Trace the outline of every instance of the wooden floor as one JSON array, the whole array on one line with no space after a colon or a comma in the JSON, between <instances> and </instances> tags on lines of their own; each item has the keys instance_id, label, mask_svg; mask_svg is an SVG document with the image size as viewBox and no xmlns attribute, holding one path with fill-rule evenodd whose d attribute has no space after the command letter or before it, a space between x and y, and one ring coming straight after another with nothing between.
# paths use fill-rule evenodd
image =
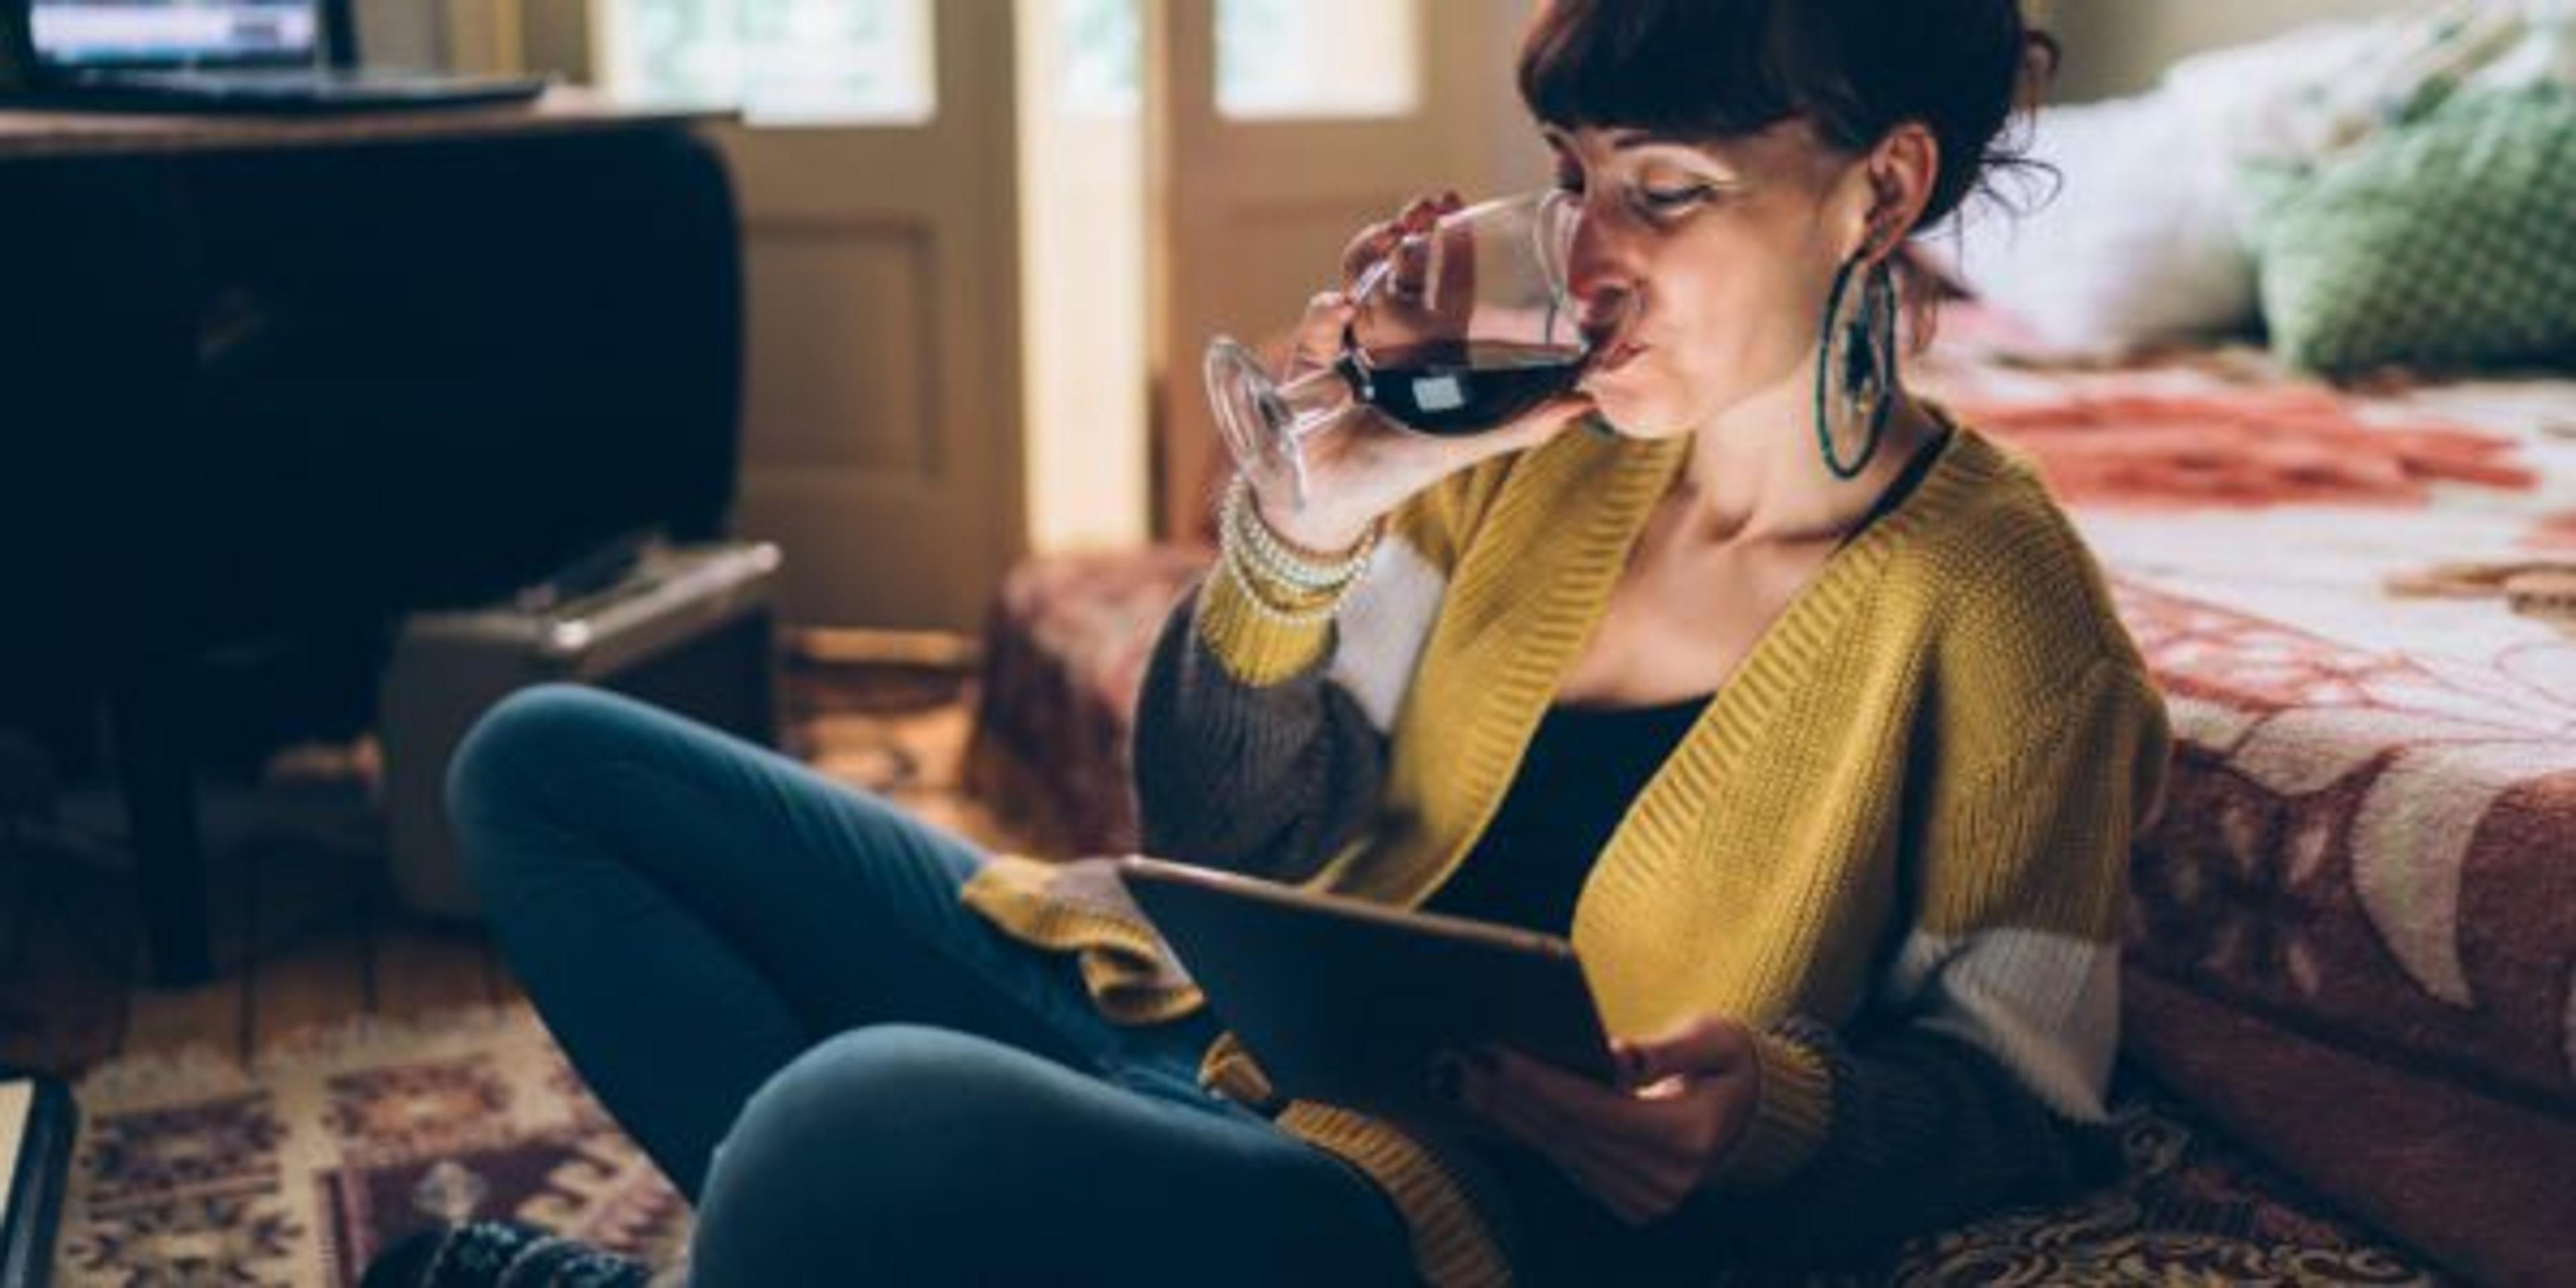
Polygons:
<instances>
[{"instance_id":1,"label":"wooden floor","mask_svg":"<svg viewBox=\"0 0 2576 1288\"><path fill-rule=\"evenodd\" d=\"M359 783L323 777L298 785L203 789L217 979L208 985L168 991L144 983L142 940L132 882L118 844L0 834L0 1063L72 1074L118 1056L202 1045L248 1060L299 1028L366 1015L398 1018L520 996L517 986L484 935L471 926L434 923L403 912L390 893L376 814ZM789 664L788 703L791 745L813 760L830 761L852 724L852 663L807 659ZM957 682L930 680L915 666L898 683L897 705L930 713L952 743L964 719ZM122 825L103 790L87 811L103 834Z\"/></svg>"},{"instance_id":2,"label":"wooden floor","mask_svg":"<svg viewBox=\"0 0 2576 1288\"><path fill-rule=\"evenodd\" d=\"M484 936L475 928L435 924L404 914L386 892L381 848L294 833L290 815L258 834L209 838L210 923L219 977L202 986L169 991L142 982L143 948L132 883L119 856L67 853L53 846L6 846L0 854L0 1062L71 1074L116 1055L201 1045L248 1059L294 1029L364 1014L398 1017L514 997L517 989Z\"/></svg>"}]
</instances>

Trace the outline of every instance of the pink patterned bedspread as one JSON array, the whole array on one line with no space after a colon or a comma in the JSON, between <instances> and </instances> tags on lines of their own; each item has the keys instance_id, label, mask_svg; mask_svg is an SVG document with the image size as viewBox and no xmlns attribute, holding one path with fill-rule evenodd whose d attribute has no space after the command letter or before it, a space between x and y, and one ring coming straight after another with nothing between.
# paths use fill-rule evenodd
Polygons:
<instances>
[{"instance_id":1,"label":"pink patterned bedspread","mask_svg":"<svg viewBox=\"0 0 2576 1288\"><path fill-rule=\"evenodd\" d=\"M2461 1115L2511 1124L2478 1138L2479 1157L2387 1143L2358 1091L2342 1126L2268 1144L2346 1175L2341 1198L2454 1256L2514 1280L2543 1264L2576 1272L2576 1250L2558 1260L2498 1244L2576 1230L2576 623L2514 611L2493 575L2520 564L2576 563L2576 379L2537 378L2341 391L2286 380L2246 351L2205 352L2115 369L2025 370L1977 352L1971 340L1937 349L1917 382L1969 422L2036 457L2112 576L2122 613L2166 693L2179 745L2166 806L2136 853L2128 963L2193 998L2260 1021L2368 1076L2338 1081L2322 1061L2290 1057L2199 1061L2194 1026L2133 1014L2132 1052L2260 1118L2266 1098L2330 1095L2386 1074L2458 1099ZM2430 1226L2474 1227L2483 1217L2489 1236L2447 1250ZM2433 1195L2418 1176L2357 1174L2432 1168L2448 1175Z\"/></svg>"}]
</instances>

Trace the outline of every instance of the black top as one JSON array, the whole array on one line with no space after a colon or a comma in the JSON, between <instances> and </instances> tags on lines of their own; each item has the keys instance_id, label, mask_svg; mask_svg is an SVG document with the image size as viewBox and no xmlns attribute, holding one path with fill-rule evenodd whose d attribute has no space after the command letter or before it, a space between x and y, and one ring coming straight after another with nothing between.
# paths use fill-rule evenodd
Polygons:
<instances>
[{"instance_id":1,"label":"black top","mask_svg":"<svg viewBox=\"0 0 2576 1288\"><path fill-rule=\"evenodd\" d=\"M1645 708L1553 706L1542 720L1500 809L1461 868L1426 904L1426 910L1508 924L1559 935L1569 932L1576 899L1591 866L1633 800L1685 735L1710 698L1702 697Z\"/></svg>"},{"instance_id":2,"label":"black top","mask_svg":"<svg viewBox=\"0 0 2576 1288\"><path fill-rule=\"evenodd\" d=\"M1423 906L1428 911L1492 921L1557 935L1570 933L1575 904L1590 869L1633 802L1715 696L1711 694L1642 709L1553 705L1535 732L1502 806L1460 868ZM1949 436L1946 429L1921 449L1842 544L1852 540L1903 502L1929 471Z\"/></svg>"}]
</instances>

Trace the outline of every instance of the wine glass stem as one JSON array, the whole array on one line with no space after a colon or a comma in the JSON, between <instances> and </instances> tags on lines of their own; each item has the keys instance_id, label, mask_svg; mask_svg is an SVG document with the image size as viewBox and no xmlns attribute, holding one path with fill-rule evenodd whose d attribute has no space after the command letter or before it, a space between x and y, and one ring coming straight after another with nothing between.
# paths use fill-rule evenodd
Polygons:
<instances>
[{"instance_id":1,"label":"wine glass stem","mask_svg":"<svg viewBox=\"0 0 2576 1288\"><path fill-rule=\"evenodd\" d=\"M1337 367L1323 367L1276 387L1270 396L1276 400L1271 412L1280 432L1282 452L1292 475L1294 494L1291 499L1294 510L1304 512L1312 493L1303 441L1342 420L1356 405L1351 388Z\"/></svg>"},{"instance_id":2,"label":"wine glass stem","mask_svg":"<svg viewBox=\"0 0 2576 1288\"><path fill-rule=\"evenodd\" d=\"M1337 367L1324 367L1306 373L1277 387L1272 394L1279 401L1275 412L1284 437L1296 444L1329 426L1351 410L1355 403L1351 387Z\"/></svg>"}]
</instances>

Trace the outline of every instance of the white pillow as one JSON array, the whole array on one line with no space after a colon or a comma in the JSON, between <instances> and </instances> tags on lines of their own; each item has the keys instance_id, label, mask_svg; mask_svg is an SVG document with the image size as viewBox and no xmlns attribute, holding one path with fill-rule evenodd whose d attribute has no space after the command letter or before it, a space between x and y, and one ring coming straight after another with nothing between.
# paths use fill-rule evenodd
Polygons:
<instances>
[{"instance_id":1,"label":"white pillow","mask_svg":"<svg viewBox=\"0 0 2576 1288\"><path fill-rule=\"evenodd\" d=\"M2167 70L2162 85L2199 115L2209 136L2238 161L2297 168L2314 166L2416 116L2446 93L2553 82L2576 86L2576 4L2568 0L2415 0L2369 21L2314 24L2258 43L2216 50L2184 59Z\"/></svg>"},{"instance_id":2,"label":"white pillow","mask_svg":"<svg viewBox=\"0 0 2576 1288\"><path fill-rule=\"evenodd\" d=\"M1922 239L1922 250L1944 276L2016 319L2049 349L2070 356L2114 356L2152 343L2232 331L2249 322L2256 309L2255 264L2237 226L2228 151L2206 136L2200 116L2168 90L2133 98L2042 109L2027 148L2032 159L2057 169L2059 181L2034 174L2025 214L1973 200L1951 228ZM2021 185L2008 177L2007 193Z\"/></svg>"},{"instance_id":3,"label":"white pillow","mask_svg":"<svg viewBox=\"0 0 2576 1288\"><path fill-rule=\"evenodd\" d=\"M2400 16L2368 21L2323 22L2299 27L2261 41L2210 50L2178 60L2161 77L2162 90L2194 115L2207 137L2234 160L2311 158L2333 147L2329 132L2350 128L2349 121L2321 119L2316 105L2326 101L2343 117L2345 100L2359 100L2375 108L2387 97L2410 89L2386 74L2362 74L2375 62L2384 62L2404 38L2401 26L2415 19ZM2341 73L2352 73L2330 98L2314 89Z\"/></svg>"}]
</instances>

